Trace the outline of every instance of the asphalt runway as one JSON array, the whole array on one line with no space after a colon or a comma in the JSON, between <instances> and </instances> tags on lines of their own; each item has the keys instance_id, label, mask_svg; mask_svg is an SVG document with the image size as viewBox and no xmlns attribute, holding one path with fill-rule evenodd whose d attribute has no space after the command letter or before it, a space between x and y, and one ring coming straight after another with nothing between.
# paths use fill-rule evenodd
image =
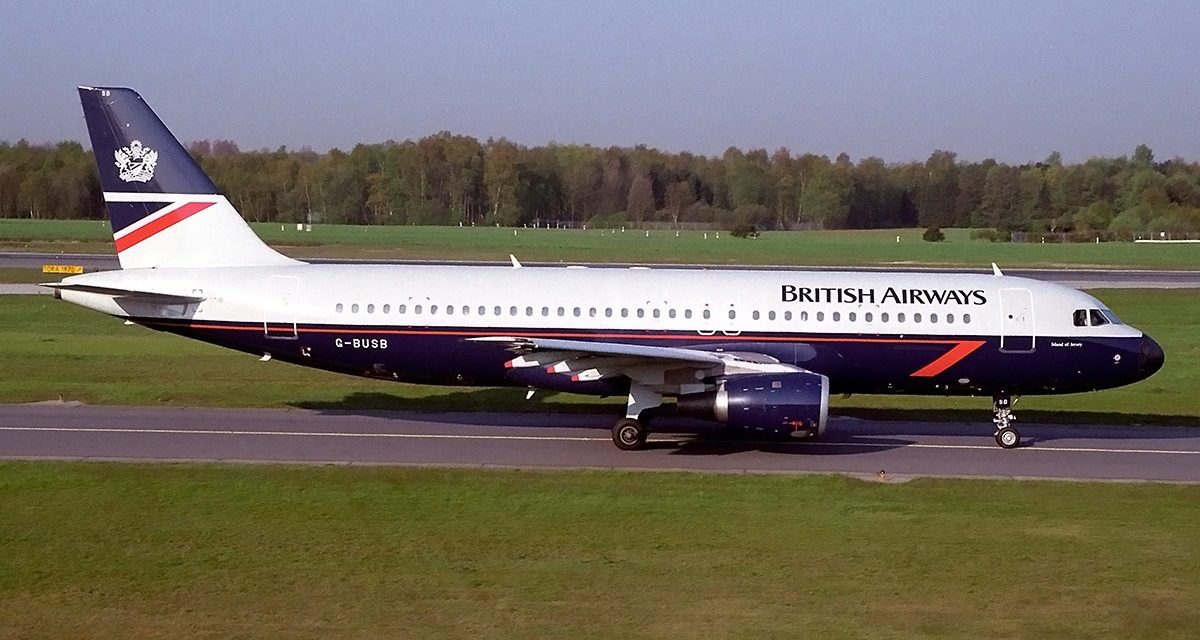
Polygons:
<instances>
[{"instance_id":1,"label":"asphalt runway","mask_svg":"<svg viewBox=\"0 0 1200 640\"><path fill-rule=\"evenodd\" d=\"M609 430L613 416L568 414L444 413L188 408L145 408L52 404L0 405L0 458L27 459L196 461L412 465L481 468L549 468L781 473L834 473L876 478L882 470L890 481L923 476L1200 483L1200 429L1179 427L1020 425L1026 444L1017 450L1002 450L995 444L983 408L978 423L925 423L832 418L825 438L818 442L774 442L737 438L697 421L661 419L646 451L621 452L612 445Z\"/></svg>"}]
</instances>

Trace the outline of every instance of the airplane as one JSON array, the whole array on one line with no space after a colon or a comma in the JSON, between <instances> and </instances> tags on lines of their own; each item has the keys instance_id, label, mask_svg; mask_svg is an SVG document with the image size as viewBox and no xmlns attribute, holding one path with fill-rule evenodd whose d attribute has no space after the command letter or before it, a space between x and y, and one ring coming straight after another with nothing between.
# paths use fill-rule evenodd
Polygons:
<instances>
[{"instance_id":1,"label":"airplane","mask_svg":"<svg viewBox=\"0 0 1200 640\"><path fill-rule=\"evenodd\" d=\"M78 87L121 269L72 276L48 285L57 298L145 326L280 361L368 378L437 385L505 386L627 398L625 410L612 428L613 443L623 451L643 448L664 398L675 398L678 414L705 418L764 438L819 438L826 431L830 394L907 394L991 397L995 441L1006 450L1021 445L1012 405L1019 396L1094 391L1141 381L1162 368L1165 353L1151 337L1119 320L1102 302L1083 292L1047 282L1006 276L993 264L993 274L558 267L488 266L309 264L283 255L264 244L138 93L125 87Z\"/></svg>"}]
</instances>

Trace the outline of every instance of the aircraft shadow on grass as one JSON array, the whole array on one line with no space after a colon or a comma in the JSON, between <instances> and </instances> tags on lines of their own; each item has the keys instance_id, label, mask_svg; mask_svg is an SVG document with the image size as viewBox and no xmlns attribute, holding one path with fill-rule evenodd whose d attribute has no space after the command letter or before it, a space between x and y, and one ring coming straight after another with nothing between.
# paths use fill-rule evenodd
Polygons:
<instances>
[{"instance_id":1,"label":"aircraft shadow on grass","mask_svg":"<svg viewBox=\"0 0 1200 640\"><path fill-rule=\"evenodd\" d=\"M682 434L682 438L665 441L652 439L646 448L672 451L672 455L727 455L747 451L824 456L862 454L912 445L927 437L963 437L982 438L981 443L992 441L988 410L843 409L831 415L829 428L819 445L806 445L803 441L764 438L754 434L731 431L719 424L675 415L669 404L655 420L654 429L661 433ZM513 402L513 389L472 389L422 398L408 398L380 392L355 392L335 401L319 400L292 402L291 406L330 415L366 415L451 424L467 421L484 426L537 429L554 428L607 433L620 406L605 402L545 403L550 393L520 405ZM1183 429L1171 427L1200 427L1200 417L1172 415L1137 415L1114 413L1066 411L1055 412L1030 410L1018 413L1025 447L1060 440L1096 439L1119 441L1178 439L1200 439L1200 429Z\"/></svg>"}]
</instances>

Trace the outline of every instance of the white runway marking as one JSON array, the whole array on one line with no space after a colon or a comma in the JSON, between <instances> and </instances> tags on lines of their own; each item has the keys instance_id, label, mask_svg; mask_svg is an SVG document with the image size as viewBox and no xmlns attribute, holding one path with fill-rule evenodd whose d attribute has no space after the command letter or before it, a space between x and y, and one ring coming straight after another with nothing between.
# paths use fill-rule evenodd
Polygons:
<instances>
[{"instance_id":1,"label":"white runway marking","mask_svg":"<svg viewBox=\"0 0 1200 640\"><path fill-rule=\"evenodd\" d=\"M329 432L282 431L263 431L188 429L118 428L32 427L0 427L0 431L57 432L84 432L142 434L224 435L249 436L316 437L372 438L423 439L495 440L570 441L609 441L609 438L599 438L556 436L524 436L469 434L421 434L387 433Z\"/></svg>"},{"instance_id":2,"label":"white runway marking","mask_svg":"<svg viewBox=\"0 0 1200 640\"><path fill-rule=\"evenodd\" d=\"M357 438L530 441L591 442L610 442L609 437L458 434L385 433L353 432L260 431L219 429L191 429L48 427L22 427L0 426L1 431L95 433L194 435ZM816 447L878 448L899 447L927 449L1005 451L992 445L905 443L883 442L878 443L862 442L845 443L833 442L805 442L765 441L773 445L783 444ZM1200 455L1200 450L1107 448L1091 447L1026 446L1007 451L1028 452L1147 454L1164 455ZM669 438L653 438L650 442L687 442L687 439ZM749 441L712 441L717 442L739 442L754 443Z\"/></svg>"}]
</instances>

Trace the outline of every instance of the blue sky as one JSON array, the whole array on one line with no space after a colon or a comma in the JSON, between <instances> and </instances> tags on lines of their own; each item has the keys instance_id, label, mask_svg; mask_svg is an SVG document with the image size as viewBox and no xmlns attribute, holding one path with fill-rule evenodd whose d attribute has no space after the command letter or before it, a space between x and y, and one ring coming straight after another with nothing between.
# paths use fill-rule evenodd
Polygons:
<instances>
[{"instance_id":1,"label":"blue sky","mask_svg":"<svg viewBox=\"0 0 1200 640\"><path fill-rule=\"evenodd\" d=\"M1200 161L1200 3L1194 2L606 2L200 2L87 3L49 0L0 5L0 139L45 142L86 136L74 88L78 84L131 86L138 90L182 139L231 138L245 148L310 146L317 150L392 139L415 138L442 130L540 145L551 141L630 146L639 143L718 156L728 146L881 157L891 162L925 158L934 149L949 149L970 160L1034 161L1058 149L1068 161L1125 154L1144 141L1161 158L1180 156Z\"/></svg>"}]
</instances>

